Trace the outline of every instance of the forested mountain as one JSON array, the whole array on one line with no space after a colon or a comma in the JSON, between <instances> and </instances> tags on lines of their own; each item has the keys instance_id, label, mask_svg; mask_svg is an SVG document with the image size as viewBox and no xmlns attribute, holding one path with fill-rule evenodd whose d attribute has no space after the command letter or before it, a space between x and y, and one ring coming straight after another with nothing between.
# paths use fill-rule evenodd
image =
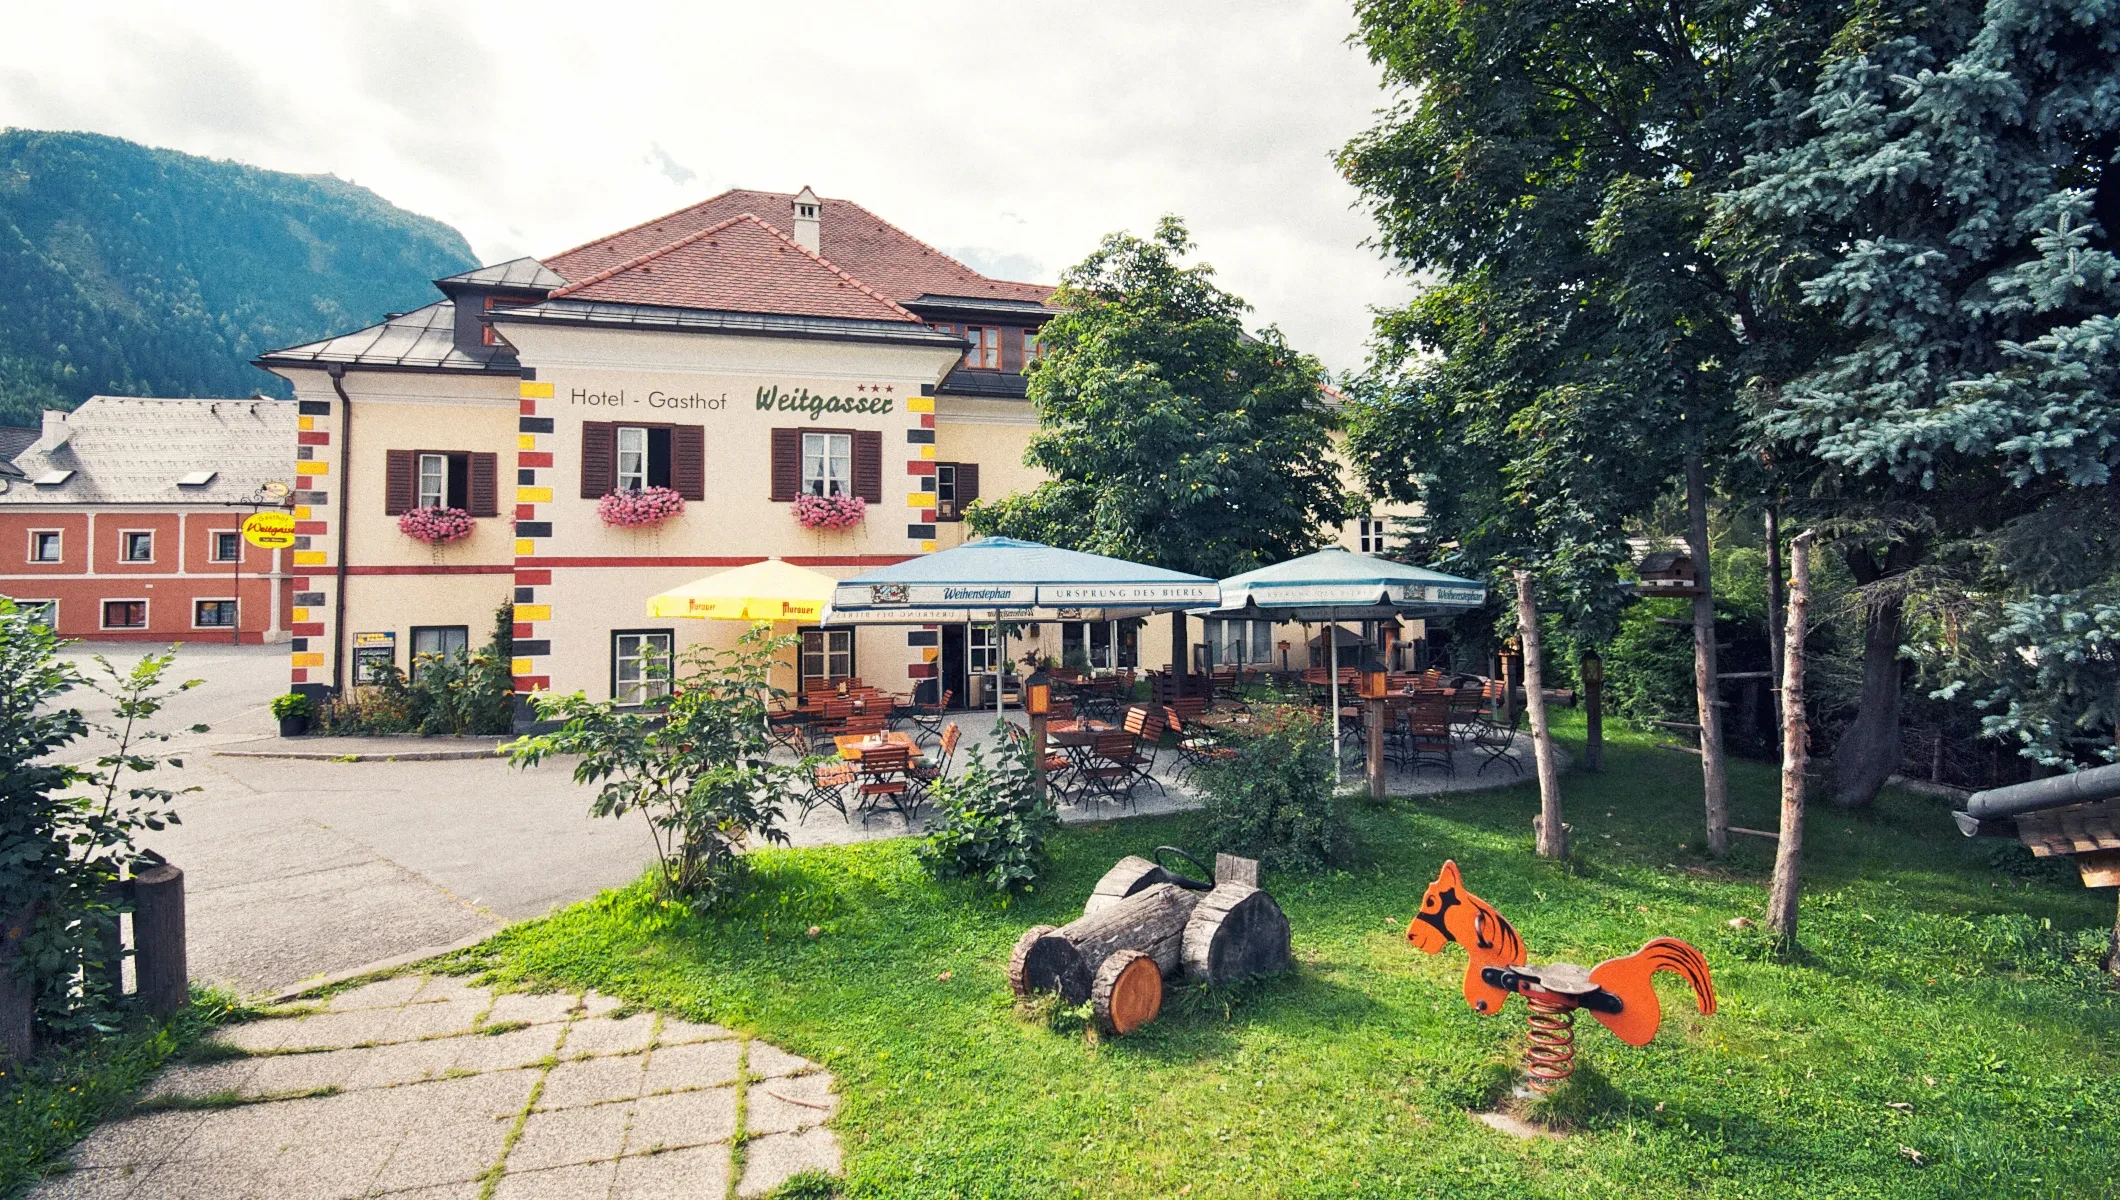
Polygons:
<instances>
[{"instance_id":1,"label":"forested mountain","mask_svg":"<svg viewBox=\"0 0 2120 1200\"><path fill-rule=\"evenodd\" d=\"M98 134L0 130L0 424L34 424L42 407L71 407L96 392L173 397L286 393L280 381L248 363L259 352L344 331L435 299L429 281L476 265L461 234L439 222L398 209L364 188L327 176L300 176L157 149Z\"/></svg>"}]
</instances>

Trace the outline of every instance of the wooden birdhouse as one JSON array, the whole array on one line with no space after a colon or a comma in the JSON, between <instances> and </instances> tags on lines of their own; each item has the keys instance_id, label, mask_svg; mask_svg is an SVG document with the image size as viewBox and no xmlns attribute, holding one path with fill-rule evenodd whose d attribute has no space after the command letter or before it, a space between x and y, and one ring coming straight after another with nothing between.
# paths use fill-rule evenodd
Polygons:
<instances>
[{"instance_id":1,"label":"wooden birdhouse","mask_svg":"<svg viewBox=\"0 0 2120 1200\"><path fill-rule=\"evenodd\" d=\"M1662 550L1649 553L1638 566L1639 583L1634 588L1642 596L1675 596L1690 597L1702 594L1697 569L1689 553L1683 550Z\"/></svg>"}]
</instances>

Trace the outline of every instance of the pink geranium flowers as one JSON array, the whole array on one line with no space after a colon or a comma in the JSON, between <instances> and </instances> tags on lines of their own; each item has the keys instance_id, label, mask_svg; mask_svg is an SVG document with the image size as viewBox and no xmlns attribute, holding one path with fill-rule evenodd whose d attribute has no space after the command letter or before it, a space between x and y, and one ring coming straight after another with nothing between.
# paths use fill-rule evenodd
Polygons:
<instances>
[{"instance_id":1,"label":"pink geranium flowers","mask_svg":"<svg viewBox=\"0 0 2120 1200\"><path fill-rule=\"evenodd\" d=\"M469 536L475 525L473 518L464 510L450 507L421 507L406 511L399 517L398 526L401 532L407 536L433 545L447 544Z\"/></svg>"},{"instance_id":2,"label":"pink geranium flowers","mask_svg":"<svg viewBox=\"0 0 2120 1200\"><path fill-rule=\"evenodd\" d=\"M793 503L794 517L803 528L814 530L838 530L851 528L862 523L866 513L866 501L859 496L847 495L826 496L806 494L797 497Z\"/></svg>"},{"instance_id":3,"label":"pink geranium flowers","mask_svg":"<svg viewBox=\"0 0 2120 1200\"><path fill-rule=\"evenodd\" d=\"M630 489L612 492L602 497L598 504L598 515L608 525L631 528L651 526L681 514L685 507L684 498L676 491L667 487L656 486L643 489Z\"/></svg>"}]
</instances>

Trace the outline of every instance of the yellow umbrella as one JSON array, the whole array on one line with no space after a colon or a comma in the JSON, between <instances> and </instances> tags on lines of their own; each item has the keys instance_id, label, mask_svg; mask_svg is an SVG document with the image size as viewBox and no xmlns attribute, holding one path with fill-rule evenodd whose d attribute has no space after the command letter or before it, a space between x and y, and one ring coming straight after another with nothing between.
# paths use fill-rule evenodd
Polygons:
<instances>
[{"instance_id":1,"label":"yellow umbrella","mask_svg":"<svg viewBox=\"0 0 2120 1200\"><path fill-rule=\"evenodd\" d=\"M725 571L647 599L647 616L658 618L676 617L725 620L819 622L838 582L829 576L773 558Z\"/></svg>"}]
</instances>

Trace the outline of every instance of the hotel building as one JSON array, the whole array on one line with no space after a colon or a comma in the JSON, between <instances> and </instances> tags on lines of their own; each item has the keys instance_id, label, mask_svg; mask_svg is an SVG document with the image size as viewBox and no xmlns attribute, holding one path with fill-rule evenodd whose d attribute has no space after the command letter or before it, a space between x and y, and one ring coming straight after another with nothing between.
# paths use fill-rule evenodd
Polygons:
<instances>
[{"instance_id":1,"label":"hotel building","mask_svg":"<svg viewBox=\"0 0 2120 1200\"><path fill-rule=\"evenodd\" d=\"M264 355L256 362L293 383L299 412L291 658L294 686L317 691L355 681L356 661L407 666L413 654L483 642L496 603L513 603L516 688L641 700L643 660L695 643L732 644L739 624L645 619L645 598L713 572L774 556L842 578L962 541L962 509L975 498L1033 488L1042 477L1021 460L1035 425L1022 368L1039 354L1038 328L1053 315L1050 286L990 279L851 202L803 192L735 191L540 260L524 258L437 281L441 300L366 329ZM963 702L970 677L993 665L985 627L804 629L799 682L856 675L891 690L948 686ZM1139 629L1103 624L1039 630L1054 655L1075 647L1102 664L1157 666L1168 660L1166 621ZM599 511L605 496L642 488L671 488L685 500L683 512L653 525L609 523ZM467 537L432 545L400 531L406 512L439 505L464 510L474 523ZM859 496L867 512L851 529L807 529L794 514L800 496Z\"/></svg>"}]
</instances>

